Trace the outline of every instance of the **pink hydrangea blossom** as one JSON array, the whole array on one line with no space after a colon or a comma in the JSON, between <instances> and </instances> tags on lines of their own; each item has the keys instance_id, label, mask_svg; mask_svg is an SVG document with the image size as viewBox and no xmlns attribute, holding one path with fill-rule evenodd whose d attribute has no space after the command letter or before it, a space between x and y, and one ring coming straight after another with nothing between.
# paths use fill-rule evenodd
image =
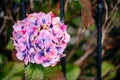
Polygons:
<instances>
[{"instance_id":1,"label":"pink hydrangea blossom","mask_svg":"<svg viewBox=\"0 0 120 80\"><path fill-rule=\"evenodd\" d=\"M14 36L12 37L14 44L16 51L17 49L17 53L16 55L19 60L24 60L24 62L26 65L30 62L32 63L41 64L45 67L51 66L55 66L60 60L60 58L64 56L63 52L65 49L70 39L70 35L67 32L67 26L63 23L60 22L60 18L53 15L52 12L50 12L47 14L40 12L38 13L28 14L26 19L19 21L13 25L13 30L14 28L12 35Z\"/></svg>"}]
</instances>

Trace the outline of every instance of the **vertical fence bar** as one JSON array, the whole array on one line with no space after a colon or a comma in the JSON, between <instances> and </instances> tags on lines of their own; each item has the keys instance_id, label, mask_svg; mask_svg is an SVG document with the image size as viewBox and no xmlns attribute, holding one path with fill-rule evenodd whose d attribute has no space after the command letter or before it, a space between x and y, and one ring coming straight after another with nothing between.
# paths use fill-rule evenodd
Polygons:
<instances>
[{"instance_id":1,"label":"vertical fence bar","mask_svg":"<svg viewBox=\"0 0 120 80\"><path fill-rule=\"evenodd\" d=\"M25 5L25 0L21 0L20 6L21 10L22 18L23 20L26 16L26 12ZM26 80L25 73L24 75L24 80ZM25 65L25 67L26 67L26 66Z\"/></svg>"},{"instance_id":2,"label":"vertical fence bar","mask_svg":"<svg viewBox=\"0 0 120 80\"><path fill-rule=\"evenodd\" d=\"M25 7L25 0L21 0L21 6L22 18L23 20L26 16L26 12Z\"/></svg>"},{"instance_id":3,"label":"vertical fence bar","mask_svg":"<svg viewBox=\"0 0 120 80\"><path fill-rule=\"evenodd\" d=\"M60 21L63 22L64 22L64 0L60 0ZM64 57L61 59L61 63L62 71L64 75L65 80L66 80L66 57Z\"/></svg>"},{"instance_id":4,"label":"vertical fence bar","mask_svg":"<svg viewBox=\"0 0 120 80\"><path fill-rule=\"evenodd\" d=\"M102 80L101 77L101 60L102 62L101 58L102 46L101 42L102 36L102 0L98 0L97 3L98 5L97 6L98 10L97 15L98 16L97 19L97 80Z\"/></svg>"},{"instance_id":5,"label":"vertical fence bar","mask_svg":"<svg viewBox=\"0 0 120 80\"><path fill-rule=\"evenodd\" d=\"M60 0L60 18L61 22L64 22L64 0Z\"/></svg>"}]
</instances>

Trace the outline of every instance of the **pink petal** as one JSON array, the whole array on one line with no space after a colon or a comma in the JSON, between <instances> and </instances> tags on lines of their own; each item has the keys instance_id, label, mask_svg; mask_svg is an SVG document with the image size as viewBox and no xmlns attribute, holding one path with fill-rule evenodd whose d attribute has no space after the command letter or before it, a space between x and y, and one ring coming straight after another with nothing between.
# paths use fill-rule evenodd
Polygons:
<instances>
[{"instance_id":1,"label":"pink petal","mask_svg":"<svg viewBox=\"0 0 120 80\"><path fill-rule=\"evenodd\" d=\"M60 26L60 28L64 33L66 31L67 27L67 26L62 23Z\"/></svg>"},{"instance_id":2,"label":"pink petal","mask_svg":"<svg viewBox=\"0 0 120 80\"><path fill-rule=\"evenodd\" d=\"M26 56L24 62L26 66L29 62L30 61L29 56Z\"/></svg>"},{"instance_id":3,"label":"pink petal","mask_svg":"<svg viewBox=\"0 0 120 80\"><path fill-rule=\"evenodd\" d=\"M64 38L64 42L68 43L70 39L70 35L66 32Z\"/></svg>"},{"instance_id":4,"label":"pink petal","mask_svg":"<svg viewBox=\"0 0 120 80\"><path fill-rule=\"evenodd\" d=\"M24 55L25 54L18 52L16 55L16 56L19 60L23 60L24 58L23 54Z\"/></svg>"},{"instance_id":5,"label":"pink petal","mask_svg":"<svg viewBox=\"0 0 120 80\"><path fill-rule=\"evenodd\" d=\"M46 67L50 66L50 63L49 62L45 62L41 64L44 66L42 67Z\"/></svg>"},{"instance_id":6,"label":"pink petal","mask_svg":"<svg viewBox=\"0 0 120 80\"><path fill-rule=\"evenodd\" d=\"M38 55L35 55L34 59L36 63L36 64L40 64L43 63L43 57L41 57L41 56L37 54Z\"/></svg>"}]
</instances>

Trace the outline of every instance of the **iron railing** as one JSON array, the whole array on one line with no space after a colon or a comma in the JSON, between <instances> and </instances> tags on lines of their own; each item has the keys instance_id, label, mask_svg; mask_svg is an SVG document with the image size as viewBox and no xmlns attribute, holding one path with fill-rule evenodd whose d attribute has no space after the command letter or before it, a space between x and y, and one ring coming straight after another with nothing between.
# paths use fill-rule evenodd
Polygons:
<instances>
[{"instance_id":1,"label":"iron railing","mask_svg":"<svg viewBox=\"0 0 120 80\"><path fill-rule=\"evenodd\" d=\"M97 80L101 80L101 58L102 46L101 42L102 38L102 0L98 0L97 3L98 3L97 6L97 11L98 9L97 14Z\"/></svg>"},{"instance_id":2,"label":"iron railing","mask_svg":"<svg viewBox=\"0 0 120 80\"><path fill-rule=\"evenodd\" d=\"M64 0L60 0L60 21L63 22L64 22ZM61 62L62 71L64 75L64 79L66 80L66 57L62 57Z\"/></svg>"},{"instance_id":3,"label":"iron railing","mask_svg":"<svg viewBox=\"0 0 120 80\"><path fill-rule=\"evenodd\" d=\"M97 4L98 2L97 9L98 9L97 14L97 80L101 80L101 56L102 46L101 42L102 36L102 0L98 0ZM60 0L60 18L61 22L64 22L64 0ZM66 57L64 57L61 59L61 63L62 71L64 75L64 76L66 80ZM25 0L21 0L21 7L22 15L22 19L24 19L26 14L25 5Z\"/></svg>"}]
</instances>

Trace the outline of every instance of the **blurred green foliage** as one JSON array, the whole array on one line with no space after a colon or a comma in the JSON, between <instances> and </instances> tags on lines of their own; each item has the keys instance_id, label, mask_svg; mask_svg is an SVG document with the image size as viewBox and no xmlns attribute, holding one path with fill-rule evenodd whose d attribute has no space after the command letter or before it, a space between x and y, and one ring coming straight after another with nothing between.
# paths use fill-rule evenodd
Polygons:
<instances>
[{"instance_id":1,"label":"blurred green foliage","mask_svg":"<svg viewBox=\"0 0 120 80\"><path fill-rule=\"evenodd\" d=\"M76 80L80 74L80 70L79 66L73 65L67 65L67 80Z\"/></svg>"},{"instance_id":2,"label":"blurred green foliage","mask_svg":"<svg viewBox=\"0 0 120 80\"><path fill-rule=\"evenodd\" d=\"M25 78L28 80L43 80L44 76L44 70L43 72L44 68L41 66L43 65L39 65L30 63L26 66L25 71Z\"/></svg>"},{"instance_id":3,"label":"blurred green foliage","mask_svg":"<svg viewBox=\"0 0 120 80\"><path fill-rule=\"evenodd\" d=\"M117 72L115 68L114 64L111 63L107 61L105 62L103 62L102 65L102 76L106 76L107 72L109 77L105 77L104 80L108 80L113 79L116 75ZM109 74L111 70L112 71L114 71L110 74Z\"/></svg>"},{"instance_id":4,"label":"blurred green foliage","mask_svg":"<svg viewBox=\"0 0 120 80\"><path fill-rule=\"evenodd\" d=\"M0 79L3 80L22 80L24 73L24 64L20 62L21 63L15 62L10 62L5 65L3 66L2 67L0 74Z\"/></svg>"}]
</instances>

